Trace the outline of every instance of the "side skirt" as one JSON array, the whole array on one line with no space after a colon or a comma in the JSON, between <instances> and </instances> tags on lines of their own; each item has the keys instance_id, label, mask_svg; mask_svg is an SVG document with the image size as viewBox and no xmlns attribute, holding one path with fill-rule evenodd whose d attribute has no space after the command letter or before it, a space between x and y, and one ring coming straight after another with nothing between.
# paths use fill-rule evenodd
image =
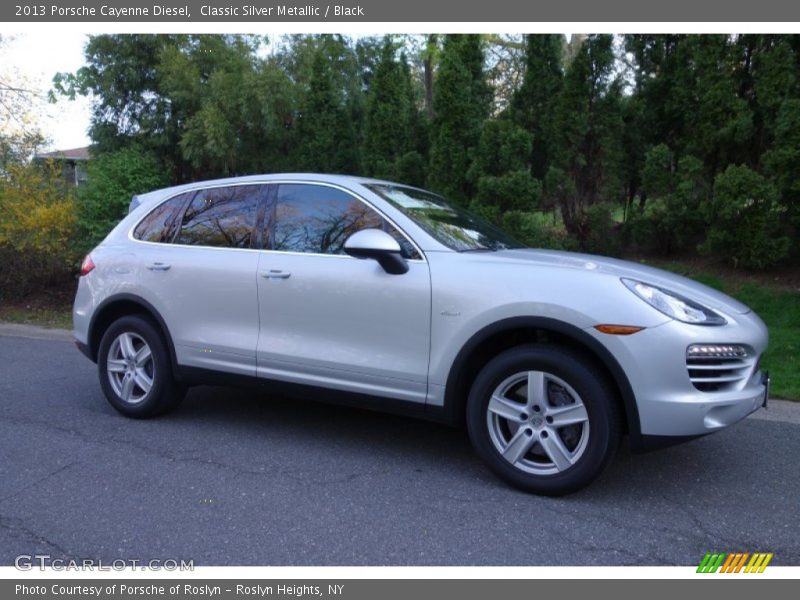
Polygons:
<instances>
[{"instance_id":1,"label":"side skirt","mask_svg":"<svg viewBox=\"0 0 800 600\"><path fill-rule=\"evenodd\" d=\"M239 387L257 390L280 396L364 409L422 419L452 426L456 425L442 407L433 407L419 403L308 385L222 372L194 367L178 366L177 377L188 385L215 385Z\"/></svg>"}]
</instances>

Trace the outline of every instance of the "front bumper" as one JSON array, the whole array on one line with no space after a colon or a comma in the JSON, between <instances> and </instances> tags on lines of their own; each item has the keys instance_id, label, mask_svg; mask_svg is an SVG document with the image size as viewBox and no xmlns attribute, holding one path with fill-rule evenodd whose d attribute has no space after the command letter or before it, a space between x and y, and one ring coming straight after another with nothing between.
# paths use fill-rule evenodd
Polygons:
<instances>
[{"instance_id":1,"label":"front bumper","mask_svg":"<svg viewBox=\"0 0 800 600\"><path fill-rule=\"evenodd\" d=\"M670 444L669 438L677 441L714 432L738 422L765 404L765 397L768 393L768 376L759 370L758 359L766 348L768 339L766 327L754 313L729 317L729 324L721 327L700 327L673 321L627 336L606 335L595 331L589 332L611 351L628 377L634 394L639 415L640 434L645 442L650 438L657 441L657 445ZM751 366L742 381L732 388L715 391L699 391L690 380L686 362L686 350L690 344L704 344L743 344L752 349Z\"/></svg>"}]
</instances>

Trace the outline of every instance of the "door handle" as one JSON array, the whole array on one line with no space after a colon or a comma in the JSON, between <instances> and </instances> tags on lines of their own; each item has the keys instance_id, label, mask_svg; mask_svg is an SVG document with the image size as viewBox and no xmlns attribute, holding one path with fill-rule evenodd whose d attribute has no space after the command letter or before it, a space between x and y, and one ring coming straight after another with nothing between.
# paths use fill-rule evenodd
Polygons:
<instances>
[{"instance_id":1,"label":"door handle","mask_svg":"<svg viewBox=\"0 0 800 600\"><path fill-rule=\"evenodd\" d=\"M287 279L291 276L291 272L286 272L279 270L271 270L260 273L262 277L268 279Z\"/></svg>"},{"instance_id":2,"label":"door handle","mask_svg":"<svg viewBox=\"0 0 800 600\"><path fill-rule=\"evenodd\" d=\"M171 265L167 263L159 262L154 262L147 266L148 269L154 271L166 271L170 269Z\"/></svg>"}]
</instances>

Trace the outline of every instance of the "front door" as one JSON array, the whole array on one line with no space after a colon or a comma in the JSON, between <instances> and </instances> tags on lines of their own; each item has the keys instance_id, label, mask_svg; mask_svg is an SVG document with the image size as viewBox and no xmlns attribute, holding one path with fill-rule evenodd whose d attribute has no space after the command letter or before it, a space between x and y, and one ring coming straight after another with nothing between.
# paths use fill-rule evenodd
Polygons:
<instances>
[{"instance_id":1,"label":"front door","mask_svg":"<svg viewBox=\"0 0 800 600\"><path fill-rule=\"evenodd\" d=\"M428 265L424 258L397 229L369 205L344 190L329 185L292 183L279 185L266 219L265 237L268 250L261 252L258 267L260 323L257 358L258 376L425 403L429 354L431 293ZM344 255L343 246L348 236L363 228L382 228L399 240L409 263L409 271L402 275L389 275L374 260L361 260Z\"/></svg>"}]
</instances>

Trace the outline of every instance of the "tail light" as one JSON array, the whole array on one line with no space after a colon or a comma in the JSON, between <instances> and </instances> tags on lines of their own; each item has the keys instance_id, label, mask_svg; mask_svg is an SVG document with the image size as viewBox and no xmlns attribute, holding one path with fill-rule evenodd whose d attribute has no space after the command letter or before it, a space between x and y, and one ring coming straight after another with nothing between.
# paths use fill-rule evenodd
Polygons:
<instances>
[{"instance_id":1,"label":"tail light","mask_svg":"<svg viewBox=\"0 0 800 600\"><path fill-rule=\"evenodd\" d=\"M80 272L80 276L84 276L88 274L95 269L95 264L94 264L90 255L87 255L82 262Z\"/></svg>"}]
</instances>

